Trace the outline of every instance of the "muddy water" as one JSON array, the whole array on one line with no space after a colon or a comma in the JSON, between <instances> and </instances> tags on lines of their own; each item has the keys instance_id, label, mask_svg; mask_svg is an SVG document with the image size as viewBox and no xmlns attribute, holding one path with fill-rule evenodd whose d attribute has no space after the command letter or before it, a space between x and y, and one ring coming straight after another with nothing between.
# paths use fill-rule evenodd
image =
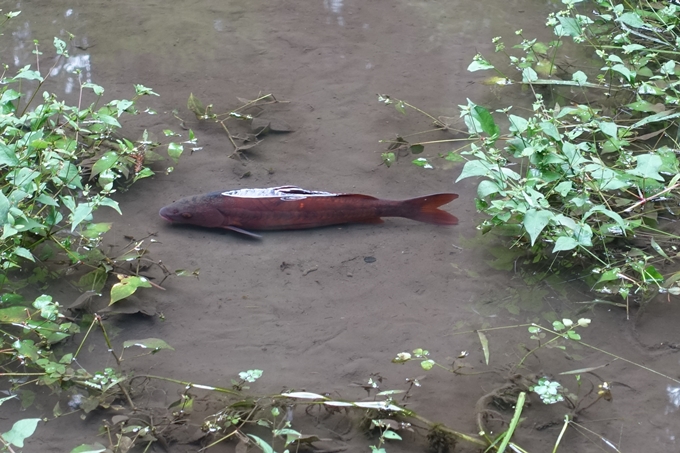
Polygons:
<instances>
[{"instance_id":1,"label":"muddy water","mask_svg":"<svg viewBox=\"0 0 680 453\"><path fill-rule=\"evenodd\" d=\"M265 372L254 388L264 394L291 388L361 399L366 393L350 385L382 377L381 389L406 389L405 379L424 374L417 364L392 365L395 354L422 346L445 365L466 350L463 373L485 373L461 377L432 369L408 401L409 407L427 418L473 434L476 400L505 382L506 370L535 346L524 328L488 332L492 362L487 368L477 335L456 332L581 316L592 317L593 325L582 335L587 343L678 379L678 355L669 354L660 343L677 343L677 302L657 301L633 329L622 310L599 308L579 314L590 295L576 283L542 282L531 286L515 272L494 269L492 253L476 238L475 181L453 184L461 167L445 168L441 158L433 170L417 168L404 158L391 168L380 165L381 139L427 129L428 122L412 112L405 116L377 102L376 93L387 93L437 115L455 116L467 98L496 107L522 102L521 93L499 92L480 83L482 75L464 70L477 50L491 55L491 38L522 28L526 36L550 37L542 27L551 3L532 1L357 1L269 2L221 1L17 2L22 13L4 33L2 56L19 66L30 63L33 38L47 44L67 31L77 36L70 63L56 67L51 88L77 100L75 69L106 89L106 99L132 95L135 82L148 86L161 95L147 104L160 113L126 122L126 132L136 139L145 128L160 137L164 128L182 129L170 112L174 109L198 135L202 150L185 156L174 172L141 182L118 197L125 217L100 212L99 218L117 222L106 243L118 248L127 243L124 235L140 238L157 232L152 254L172 269L200 269L200 280L175 278L165 282L166 292L146 291L136 300L163 315L110 317L117 347L130 338L164 338L176 350L127 360L124 364L135 371L228 388L239 371L257 368ZM269 232L258 242L234 233L168 226L156 214L161 206L186 195L222 189L284 185L338 192L355 192L396 199L443 191L456 191L461 197L447 208L462 220L457 227L447 228L390 218L382 225L356 225L303 231ZM562 371L603 366L583 377L582 396L603 380L613 383L613 402L600 401L577 418L581 428L567 431L560 451L613 451L602 438L626 452L678 450L678 401L670 397L680 384L603 353L584 348L564 354L555 349L530 356L518 373L554 376L573 392L579 390L572 376L557 376ZM268 108L267 115L287 121L296 132L270 137L248 154L248 162L228 158L232 148L217 124L198 124L184 106L191 92L221 112L238 106L241 99L269 92L288 102ZM26 451L68 451L80 443L93 441L99 422L112 414L97 412L84 421L70 416L42 425ZM561 427L565 406L543 406L535 396L515 439L531 452L550 451ZM367 452L370 441L342 415L311 417L300 411L293 420L306 433L332 439L331 447ZM175 401L183 389L154 383L144 398L146 404L160 409ZM97 343L83 360L88 367L112 366L103 342ZM388 445L388 451L423 451L424 437L404 433L405 441ZM218 406L202 405L187 431ZM53 403L38 399L37 410L49 418ZM196 445L171 444L171 452L197 451ZM235 443L224 442L213 451L233 451ZM5 403L2 427L14 419ZM426 149L427 158L451 148ZM78 295L64 288L64 304ZM43 67L52 63L46 47ZM470 445L460 445L461 451L476 451Z\"/></svg>"}]
</instances>

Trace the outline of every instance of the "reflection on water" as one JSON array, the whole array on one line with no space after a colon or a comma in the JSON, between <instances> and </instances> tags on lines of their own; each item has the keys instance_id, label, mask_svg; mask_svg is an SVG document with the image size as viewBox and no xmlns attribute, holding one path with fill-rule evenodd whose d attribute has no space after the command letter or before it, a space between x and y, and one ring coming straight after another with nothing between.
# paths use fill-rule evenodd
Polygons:
<instances>
[{"instance_id":1,"label":"reflection on water","mask_svg":"<svg viewBox=\"0 0 680 453\"><path fill-rule=\"evenodd\" d=\"M674 386L668 385L666 389L670 405L666 406L665 415L670 415L677 411L680 407L680 386ZM669 428L665 429L669 441L674 444L676 440L676 432L674 432Z\"/></svg>"},{"instance_id":2,"label":"reflection on water","mask_svg":"<svg viewBox=\"0 0 680 453\"><path fill-rule=\"evenodd\" d=\"M76 82L79 76L82 83L83 82L91 82L91 69L90 54L84 54L80 55L76 55L64 60L60 60L59 64L53 67L50 74L53 78L63 74L64 92L70 94L76 86ZM76 75L77 71L80 71L80 75Z\"/></svg>"},{"instance_id":3,"label":"reflection on water","mask_svg":"<svg viewBox=\"0 0 680 453\"><path fill-rule=\"evenodd\" d=\"M34 32L31 21L25 15L25 20L21 23L22 15L14 19L11 49L13 65L17 69L29 65L34 69L40 70L42 76L47 76L45 69L50 68L49 77L57 79L60 86L57 90L69 94L79 87L78 79L81 83L92 82L92 69L91 56L88 52L83 53L83 49L87 49L92 46L86 36L78 36L72 43L68 43L72 36L67 27L76 24L72 21L77 20L78 14L74 9L69 8L64 11L63 17L68 20L56 19L52 22L63 27L55 35L69 44L68 49L70 57L57 60L51 40L47 40L43 33ZM21 2L17 2L16 11L21 10ZM38 39L40 40L37 50L35 43ZM35 59L38 52L39 60Z\"/></svg>"},{"instance_id":4,"label":"reflection on water","mask_svg":"<svg viewBox=\"0 0 680 453\"><path fill-rule=\"evenodd\" d=\"M680 387L674 387L669 385L667 388L667 392L670 404L672 405L667 408L666 413L667 414L674 412L680 407Z\"/></svg>"},{"instance_id":5,"label":"reflection on water","mask_svg":"<svg viewBox=\"0 0 680 453\"><path fill-rule=\"evenodd\" d=\"M345 26L345 22L343 16L342 17L343 0L324 0L324 6L326 10L330 10L333 14L337 16L336 19L338 26ZM331 23L331 18L327 18L327 23Z\"/></svg>"}]
</instances>

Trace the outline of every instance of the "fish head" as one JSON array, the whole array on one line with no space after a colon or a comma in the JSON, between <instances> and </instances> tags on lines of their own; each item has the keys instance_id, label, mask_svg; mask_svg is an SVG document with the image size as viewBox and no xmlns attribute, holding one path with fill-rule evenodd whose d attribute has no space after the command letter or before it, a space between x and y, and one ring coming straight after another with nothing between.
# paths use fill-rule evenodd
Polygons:
<instances>
[{"instance_id":1,"label":"fish head","mask_svg":"<svg viewBox=\"0 0 680 453\"><path fill-rule=\"evenodd\" d=\"M209 196L197 196L182 199L162 208L159 212L159 215L166 220L173 223L193 225L207 227L221 227L225 225L225 217L217 208Z\"/></svg>"}]
</instances>

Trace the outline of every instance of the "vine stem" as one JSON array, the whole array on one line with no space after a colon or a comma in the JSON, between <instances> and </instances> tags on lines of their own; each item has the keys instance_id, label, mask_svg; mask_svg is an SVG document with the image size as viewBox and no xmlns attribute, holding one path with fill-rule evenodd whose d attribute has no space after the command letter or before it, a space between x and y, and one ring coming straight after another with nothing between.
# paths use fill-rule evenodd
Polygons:
<instances>
[{"instance_id":1,"label":"vine stem","mask_svg":"<svg viewBox=\"0 0 680 453\"><path fill-rule=\"evenodd\" d=\"M186 387L191 387L206 390L212 391L216 391L221 393L225 393L233 395L241 395L241 393L234 390L221 387L212 386L201 384L192 383L192 382L175 379L161 376L149 375L138 375L134 378L140 378L155 379L182 385Z\"/></svg>"},{"instance_id":2,"label":"vine stem","mask_svg":"<svg viewBox=\"0 0 680 453\"><path fill-rule=\"evenodd\" d=\"M447 427L433 422L419 415L412 412L409 412L405 417L414 419L426 425L431 429L435 427L443 432L451 435L459 439L472 443L481 447L485 448L489 445L483 440L471 435L456 431Z\"/></svg>"}]
</instances>

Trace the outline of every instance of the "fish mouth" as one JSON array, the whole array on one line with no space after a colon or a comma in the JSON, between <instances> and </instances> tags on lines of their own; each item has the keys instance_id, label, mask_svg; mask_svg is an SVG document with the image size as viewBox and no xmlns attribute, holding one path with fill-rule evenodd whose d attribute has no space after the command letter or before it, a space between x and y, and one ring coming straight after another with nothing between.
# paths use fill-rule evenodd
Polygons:
<instances>
[{"instance_id":1,"label":"fish mouth","mask_svg":"<svg viewBox=\"0 0 680 453\"><path fill-rule=\"evenodd\" d=\"M167 211L165 207L159 211L159 216L163 218L165 220L172 223L173 221L169 215L165 212Z\"/></svg>"}]
</instances>

